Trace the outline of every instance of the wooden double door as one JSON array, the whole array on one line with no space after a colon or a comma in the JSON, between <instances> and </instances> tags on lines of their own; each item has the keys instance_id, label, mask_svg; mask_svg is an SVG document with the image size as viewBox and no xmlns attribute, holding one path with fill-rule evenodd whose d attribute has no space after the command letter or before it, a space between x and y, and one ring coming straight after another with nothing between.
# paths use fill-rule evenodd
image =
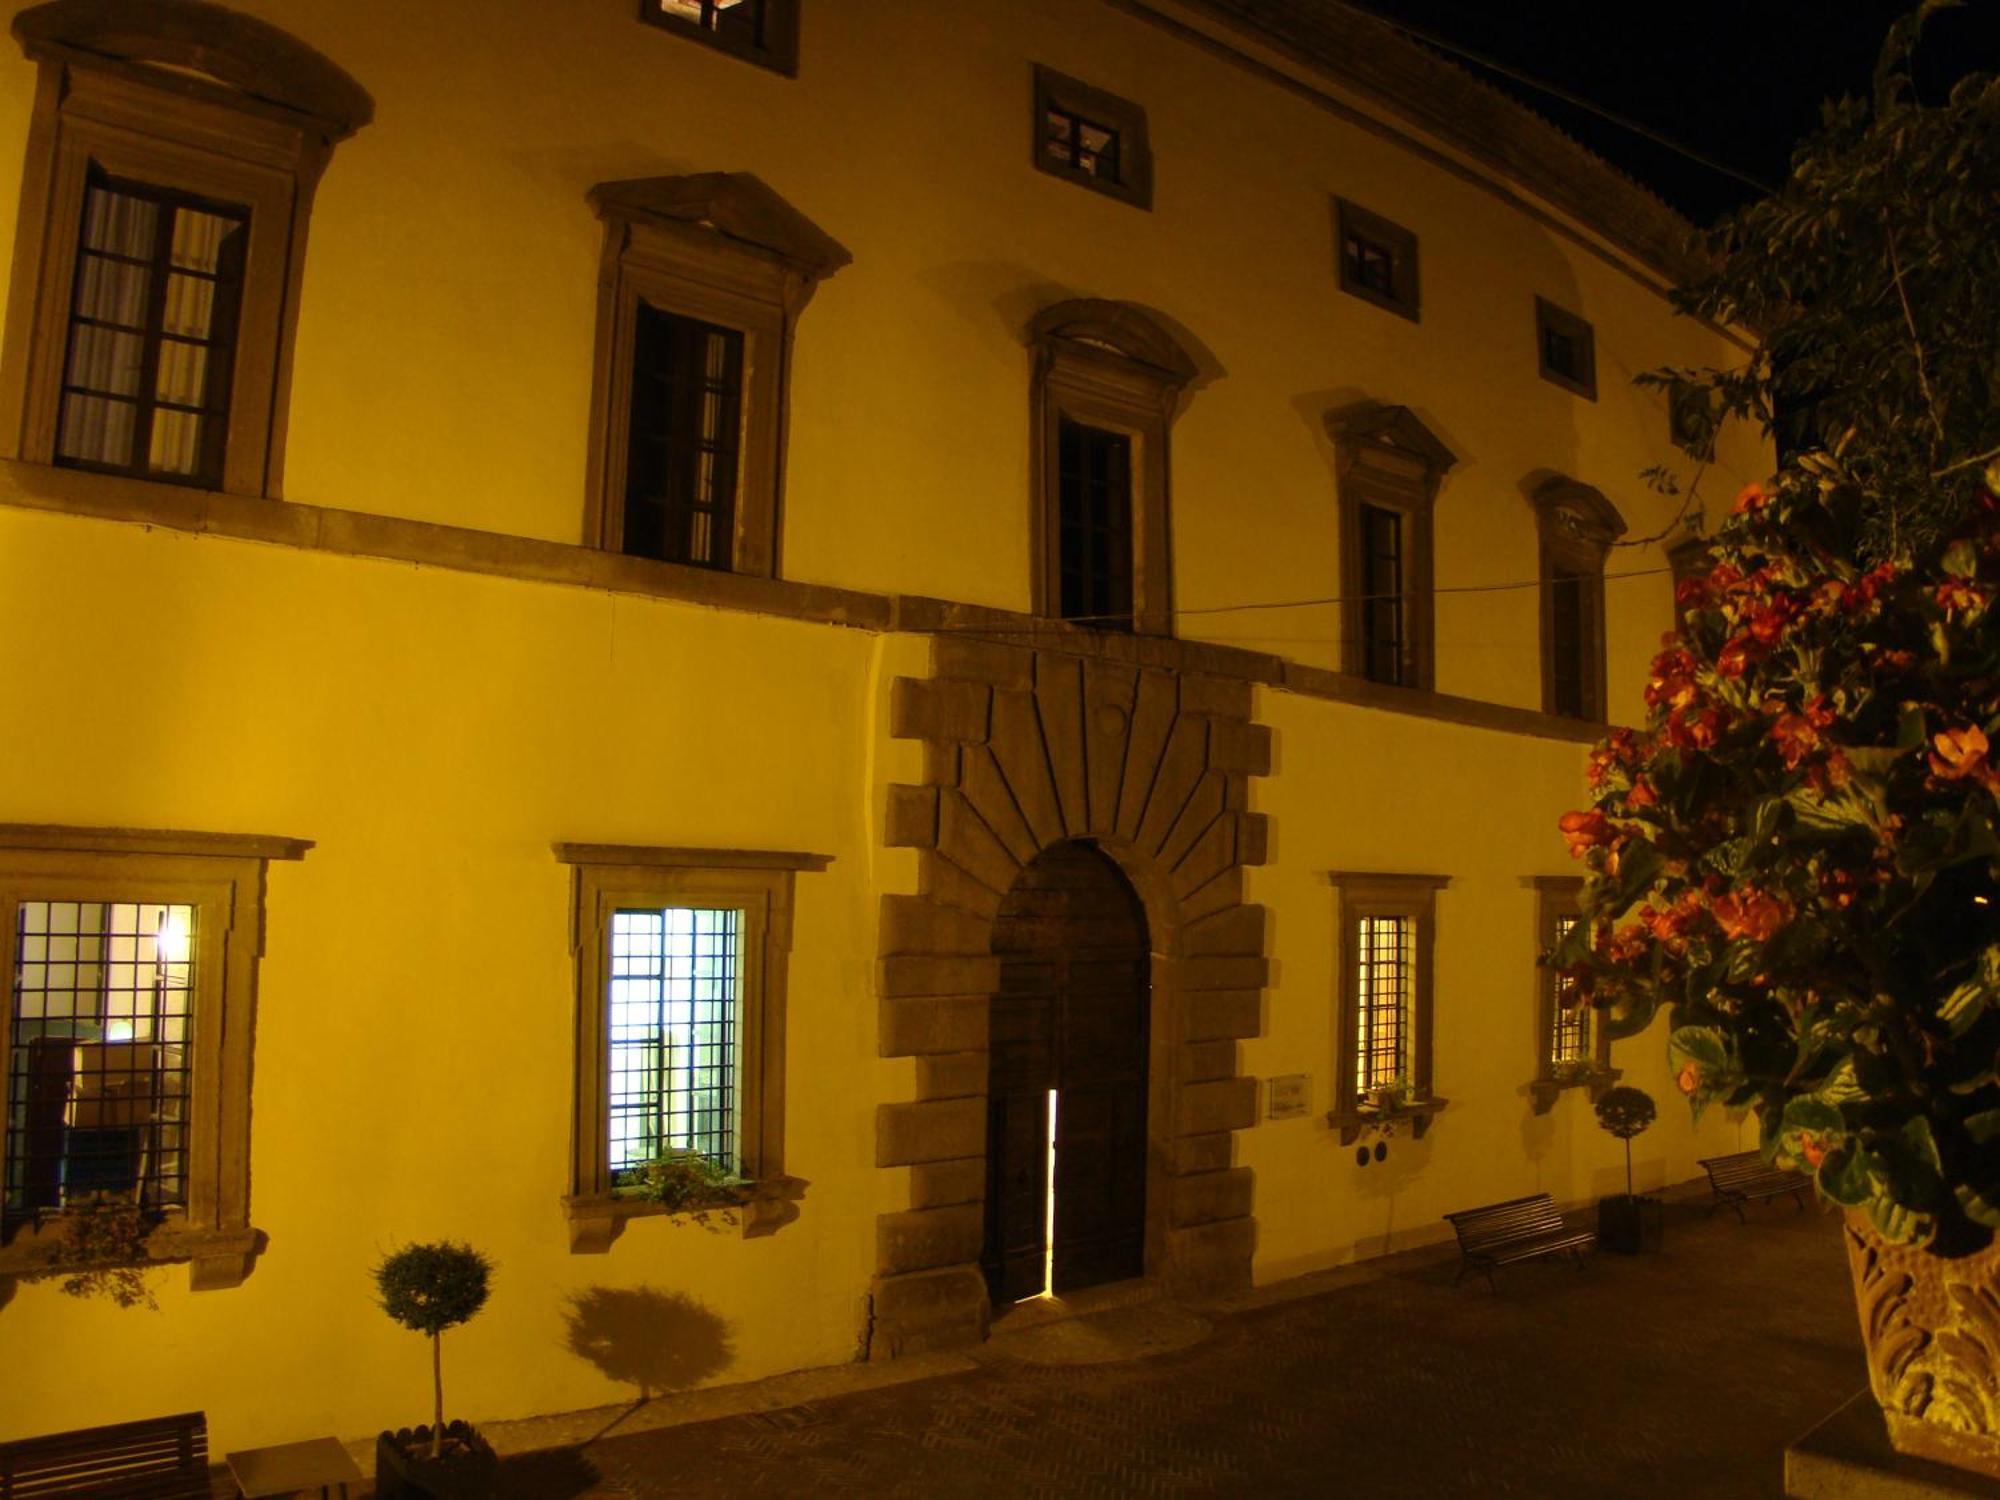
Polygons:
<instances>
[{"instance_id":1,"label":"wooden double door","mask_svg":"<svg viewBox=\"0 0 2000 1500\"><path fill-rule=\"evenodd\" d=\"M1150 950L1143 907L1115 864L1089 844L1074 842L1053 846L1024 869L995 923L994 951L1001 960L1001 982L991 1008L987 1191L983 1267L995 1305L1137 1276L1144 1272Z\"/></svg>"}]
</instances>

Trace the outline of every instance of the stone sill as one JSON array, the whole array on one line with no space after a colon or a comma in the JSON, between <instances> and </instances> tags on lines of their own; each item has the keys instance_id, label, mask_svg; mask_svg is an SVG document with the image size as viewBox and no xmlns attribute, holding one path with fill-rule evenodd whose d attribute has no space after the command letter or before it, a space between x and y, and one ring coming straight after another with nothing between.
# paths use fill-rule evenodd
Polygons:
<instances>
[{"instance_id":1,"label":"stone sill","mask_svg":"<svg viewBox=\"0 0 2000 1500\"><path fill-rule=\"evenodd\" d=\"M739 1227L744 1239L771 1235L797 1218L808 1183L795 1177L778 1176L732 1188L715 1204L670 1211L657 1202L621 1195L571 1195L561 1199L569 1230L569 1249L572 1254L606 1254L629 1221L646 1218L664 1218L683 1223L708 1221L712 1216Z\"/></svg>"},{"instance_id":2,"label":"stone sill","mask_svg":"<svg viewBox=\"0 0 2000 1500\"><path fill-rule=\"evenodd\" d=\"M1593 1104L1622 1077L1622 1069L1601 1066L1567 1076L1539 1078L1528 1084L1534 1113L1539 1115L1548 1113L1564 1091L1575 1088L1587 1088Z\"/></svg>"},{"instance_id":3,"label":"stone sill","mask_svg":"<svg viewBox=\"0 0 2000 1500\"><path fill-rule=\"evenodd\" d=\"M1388 686L1265 653L1217 643L1093 630L1008 610L912 595L893 595L667 563L568 543L296 502L224 493L6 459L0 462L0 506L89 517L266 544L637 596L877 632L950 633L1140 665L1246 681L1306 697L1547 740L1587 745L1601 738L1606 726L1516 706L1414 688Z\"/></svg>"},{"instance_id":4,"label":"stone sill","mask_svg":"<svg viewBox=\"0 0 2000 1500\"><path fill-rule=\"evenodd\" d=\"M190 1228L181 1216L171 1215L149 1232L146 1239L147 1265L188 1262L190 1290L199 1291L227 1289L241 1284L248 1276L267 1238L255 1228L227 1229ZM42 1274L64 1274L71 1270L88 1270L88 1265L54 1266L49 1263L57 1248L68 1240L64 1215L51 1212L8 1229L0 1251L0 1279L16 1279Z\"/></svg>"},{"instance_id":5,"label":"stone sill","mask_svg":"<svg viewBox=\"0 0 2000 1500\"><path fill-rule=\"evenodd\" d=\"M1421 1139L1428 1129L1432 1119L1449 1105L1449 1099L1433 1096L1386 1107L1361 1105L1330 1113L1327 1117L1328 1124L1341 1132L1341 1145L1351 1145L1366 1131L1387 1128L1392 1129L1399 1123L1408 1122L1414 1139Z\"/></svg>"}]
</instances>

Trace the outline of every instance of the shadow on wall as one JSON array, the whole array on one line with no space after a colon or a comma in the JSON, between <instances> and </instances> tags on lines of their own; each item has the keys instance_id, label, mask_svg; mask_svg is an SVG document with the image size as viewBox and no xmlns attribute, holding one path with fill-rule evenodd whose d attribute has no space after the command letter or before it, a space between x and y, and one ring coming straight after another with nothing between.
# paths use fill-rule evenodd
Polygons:
<instances>
[{"instance_id":1,"label":"shadow on wall","mask_svg":"<svg viewBox=\"0 0 2000 1500\"><path fill-rule=\"evenodd\" d=\"M647 1286L626 1289L594 1286L572 1293L565 1316L567 1349L612 1380L637 1386L642 1403L657 1394L693 1387L725 1371L733 1362L735 1353L729 1324L696 1298Z\"/></svg>"}]
</instances>

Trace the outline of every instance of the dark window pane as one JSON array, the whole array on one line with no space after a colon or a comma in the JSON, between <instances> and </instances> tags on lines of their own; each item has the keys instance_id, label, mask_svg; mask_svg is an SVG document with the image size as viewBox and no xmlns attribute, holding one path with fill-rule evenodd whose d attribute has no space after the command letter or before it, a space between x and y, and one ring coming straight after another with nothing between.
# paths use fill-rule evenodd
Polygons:
<instances>
[{"instance_id":1,"label":"dark window pane","mask_svg":"<svg viewBox=\"0 0 2000 1500\"><path fill-rule=\"evenodd\" d=\"M1133 544L1129 436L1062 419L1059 427L1058 496L1058 606L1061 617L1098 628L1131 629Z\"/></svg>"},{"instance_id":2,"label":"dark window pane","mask_svg":"<svg viewBox=\"0 0 2000 1500\"><path fill-rule=\"evenodd\" d=\"M1386 296L1394 295L1394 255L1387 247L1358 236L1350 236L1346 242L1349 278L1359 285Z\"/></svg>"},{"instance_id":3,"label":"dark window pane","mask_svg":"<svg viewBox=\"0 0 2000 1500\"><path fill-rule=\"evenodd\" d=\"M248 210L93 172L86 193L59 416L56 458L57 463L213 485L221 480L227 432L227 408L248 235Z\"/></svg>"},{"instance_id":4,"label":"dark window pane","mask_svg":"<svg viewBox=\"0 0 2000 1500\"><path fill-rule=\"evenodd\" d=\"M721 569L731 568L740 434L743 334L640 304L634 335L623 549L630 554Z\"/></svg>"},{"instance_id":5,"label":"dark window pane","mask_svg":"<svg viewBox=\"0 0 2000 1500\"><path fill-rule=\"evenodd\" d=\"M1362 660L1364 676L1379 682L1403 685L1407 680L1406 596L1404 583L1402 516L1392 509L1364 504L1360 508Z\"/></svg>"},{"instance_id":6,"label":"dark window pane","mask_svg":"<svg viewBox=\"0 0 2000 1500\"><path fill-rule=\"evenodd\" d=\"M1575 339L1553 328L1545 327L1543 331L1543 360L1547 369L1572 380L1581 380Z\"/></svg>"},{"instance_id":7,"label":"dark window pane","mask_svg":"<svg viewBox=\"0 0 2000 1500\"><path fill-rule=\"evenodd\" d=\"M1120 181L1120 140L1116 130L1053 106L1046 113L1044 129L1045 149L1052 159L1095 177L1114 182Z\"/></svg>"},{"instance_id":8,"label":"dark window pane","mask_svg":"<svg viewBox=\"0 0 2000 1500\"><path fill-rule=\"evenodd\" d=\"M1551 653L1552 711L1576 717L1591 717L1593 705L1589 701L1588 580L1580 574L1558 568L1551 579Z\"/></svg>"}]
</instances>

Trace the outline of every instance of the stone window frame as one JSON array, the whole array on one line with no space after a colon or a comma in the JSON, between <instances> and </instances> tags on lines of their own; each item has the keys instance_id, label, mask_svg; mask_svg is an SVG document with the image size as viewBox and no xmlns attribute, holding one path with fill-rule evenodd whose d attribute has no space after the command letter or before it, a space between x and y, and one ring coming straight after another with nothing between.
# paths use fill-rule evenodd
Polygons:
<instances>
[{"instance_id":1,"label":"stone window frame","mask_svg":"<svg viewBox=\"0 0 2000 1500\"><path fill-rule=\"evenodd\" d=\"M302 860L313 841L269 836L36 825L0 825L0 973L14 975L18 904L23 900L140 901L192 905L197 911L186 1205L164 1211L145 1241L149 1262L188 1261L194 1291L234 1288L249 1275L263 1238L250 1221L251 1097L258 969L264 946L266 869L271 860ZM0 1277L32 1274L66 1239L65 1215L57 1210L10 1227L0 1250ZM12 981L10 977L7 1022L0 1029L0 1077L7 1076L12 1033Z\"/></svg>"},{"instance_id":2,"label":"stone window frame","mask_svg":"<svg viewBox=\"0 0 2000 1500\"><path fill-rule=\"evenodd\" d=\"M1054 304L1035 316L1026 333L1033 354L1030 523L1033 611L1039 618L1060 619L1060 425L1064 419L1123 434L1131 440L1131 502L1134 553L1132 574L1133 632L1143 635L1170 636L1174 625L1170 515L1170 433L1185 389L1198 372L1194 359L1177 338L1150 315L1131 305L1095 299L1075 299Z\"/></svg>"},{"instance_id":3,"label":"stone window frame","mask_svg":"<svg viewBox=\"0 0 2000 1500\"><path fill-rule=\"evenodd\" d=\"M1343 197L1334 197L1336 234L1335 257L1341 291L1415 322L1420 322L1420 291L1418 239L1412 231ZM1391 261L1391 290L1386 293L1367 285L1351 274L1345 247L1350 236L1375 244L1388 253Z\"/></svg>"},{"instance_id":4,"label":"stone window frame","mask_svg":"<svg viewBox=\"0 0 2000 1500\"><path fill-rule=\"evenodd\" d=\"M1145 107L1040 64L1034 66L1031 123L1031 162L1037 170L1150 212L1152 207L1153 167ZM1051 109L1082 117L1116 133L1119 145L1119 176L1108 180L1049 158L1046 146L1046 120Z\"/></svg>"},{"instance_id":5,"label":"stone window frame","mask_svg":"<svg viewBox=\"0 0 2000 1500\"><path fill-rule=\"evenodd\" d=\"M1610 1066L1610 1041L1601 1016L1594 1017L1589 1065L1565 1074L1558 1074L1553 1056L1559 977L1549 963L1536 962L1535 1046L1538 1065L1529 1089L1534 1113L1547 1114L1566 1089L1586 1088L1593 1102L1618 1081L1623 1071ZM1536 897L1535 931L1537 960L1551 951L1557 940L1557 922L1562 916L1579 916L1582 878L1573 876L1539 876L1530 878Z\"/></svg>"},{"instance_id":6,"label":"stone window frame","mask_svg":"<svg viewBox=\"0 0 2000 1500\"><path fill-rule=\"evenodd\" d=\"M1594 328L1589 321L1538 295L1535 299L1536 328L1535 341L1538 370L1542 378L1590 401L1597 400ZM1583 373L1578 377L1551 366L1547 359L1547 334L1552 332L1567 337L1578 346Z\"/></svg>"},{"instance_id":7,"label":"stone window frame","mask_svg":"<svg viewBox=\"0 0 2000 1500\"><path fill-rule=\"evenodd\" d=\"M1679 600L1679 585L1697 572L1708 551L1710 539L1698 533L1688 532L1668 543L1665 548L1671 584L1674 592L1673 607L1676 628L1685 625L1687 612Z\"/></svg>"},{"instance_id":8,"label":"stone window frame","mask_svg":"<svg viewBox=\"0 0 2000 1500\"><path fill-rule=\"evenodd\" d=\"M1450 875L1331 871L1328 877L1336 892L1336 969L1334 1107L1326 1117L1329 1125L1340 1131L1343 1145L1351 1144L1365 1131L1408 1123L1415 1138L1423 1137L1432 1119L1451 1102L1434 1092L1436 897L1450 885ZM1412 1002L1411 1083L1415 1098L1387 1109L1363 1103L1358 1090L1358 1071L1353 1049L1359 1006L1359 923L1366 917L1404 917L1416 922L1416 983Z\"/></svg>"},{"instance_id":9,"label":"stone window frame","mask_svg":"<svg viewBox=\"0 0 2000 1500\"><path fill-rule=\"evenodd\" d=\"M1603 576L1611 548L1627 530L1625 520L1600 490L1566 476L1553 474L1531 489L1529 498L1537 519L1542 711L1556 716L1556 645L1555 575L1558 569L1584 576L1583 714L1571 716L1593 724L1605 722L1607 713L1606 614Z\"/></svg>"},{"instance_id":10,"label":"stone window frame","mask_svg":"<svg viewBox=\"0 0 2000 1500\"><path fill-rule=\"evenodd\" d=\"M682 17L666 14L659 0L639 0L639 19L646 24L787 77L797 77L799 56L800 13L803 0L765 0L766 43L762 48L719 31L712 31Z\"/></svg>"},{"instance_id":11,"label":"stone window frame","mask_svg":"<svg viewBox=\"0 0 2000 1500\"><path fill-rule=\"evenodd\" d=\"M798 318L821 282L852 261L849 252L759 179L747 173L707 173L605 182L592 187L587 198L605 227L600 265L583 545L622 553L635 334L640 303L736 331L743 335L743 383L730 572L776 578L781 564L782 500L792 343ZM696 565L641 559L655 566L710 571Z\"/></svg>"},{"instance_id":12,"label":"stone window frame","mask_svg":"<svg viewBox=\"0 0 2000 1500\"><path fill-rule=\"evenodd\" d=\"M1441 483L1458 459L1408 407L1367 403L1328 414L1324 422L1336 452L1342 640L1340 669L1349 676L1367 678L1363 633L1362 506L1392 509L1404 517L1405 681L1394 685L1428 692L1435 683L1434 604L1434 508Z\"/></svg>"},{"instance_id":13,"label":"stone window frame","mask_svg":"<svg viewBox=\"0 0 2000 1500\"><path fill-rule=\"evenodd\" d=\"M788 984L797 872L825 870L833 857L802 852L558 843L554 856L571 869L570 943L574 969L573 1103L568 1194L563 1199L572 1253L604 1253L629 1219L664 1214L662 1206L613 1193L608 1150L608 1075L605 965L608 915L620 902L737 910L743 914L737 1050L740 1061L738 1154L745 1185L734 1208L745 1236L769 1233L793 1218L805 1184L785 1173L785 1086Z\"/></svg>"},{"instance_id":14,"label":"stone window frame","mask_svg":"<svg viewBox=\"0 0 2000 1500\"><path fill-rule=\"evenodd\" d=\"M0 344L0 407L13 457L53 465L87 178L92 170L249 209L250 223L230 388L223 468L216 487L229 494L280 499L295 333L313 196L334 145L371 121L373 101L349 75L308 46L264 21L195 0L53 0L17 14L12 31L39 73L26 155L4 344ZM120 475L127 483L211 487L205 479Z\"/></svg>"}]
</instances>

